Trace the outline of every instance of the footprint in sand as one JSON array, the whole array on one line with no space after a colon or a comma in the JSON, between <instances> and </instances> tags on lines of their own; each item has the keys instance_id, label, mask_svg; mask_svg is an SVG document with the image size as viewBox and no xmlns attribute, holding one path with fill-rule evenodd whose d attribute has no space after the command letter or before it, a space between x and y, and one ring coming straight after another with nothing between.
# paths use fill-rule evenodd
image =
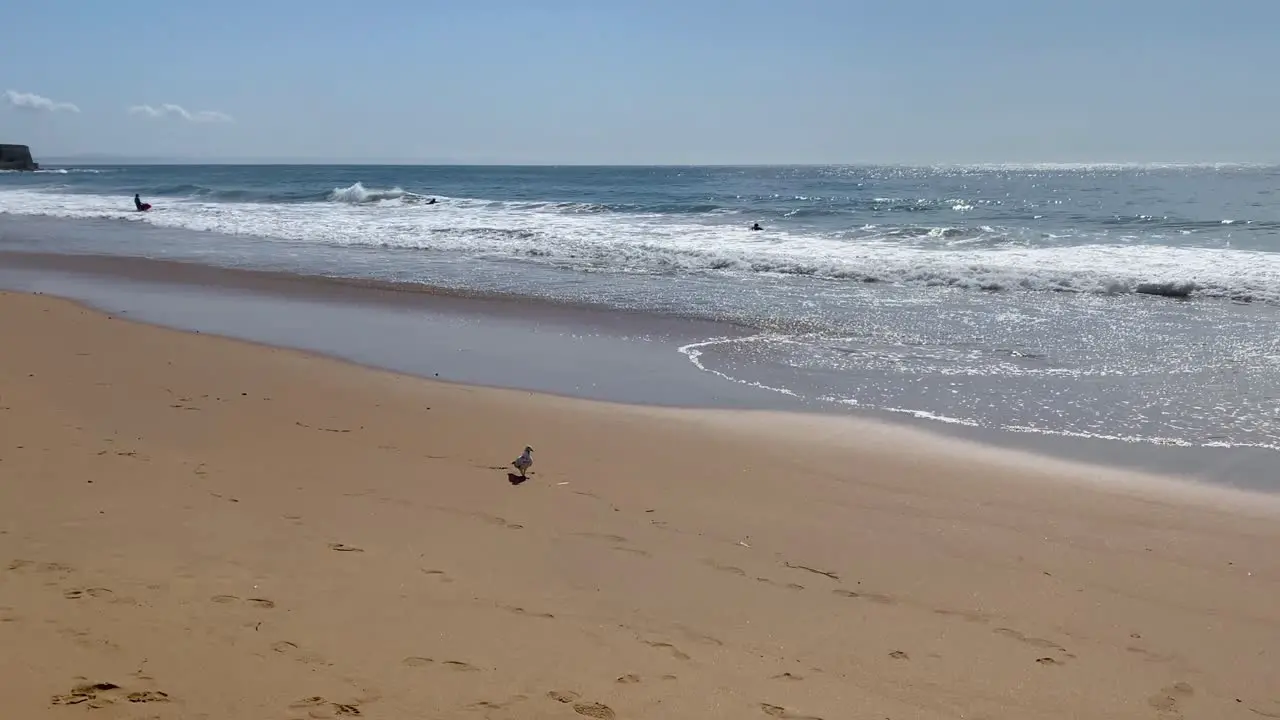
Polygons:
<instances>
[{"instance_id":1,"label":"footprint in sand","mask_svg":"<svg viewBox=\"0 0 1280 720\"><path fill-rule=\"evenodd\" d=\"M319 719L324 718L350 716L358 716L362 714L357 703L344 703L331 701L319 696L313 696L292 703L287 707L296 712L306 712L310 717Z\"/></svg>"},{"instance_id":2,"label":"footprint in sand","mask_svg":"<svg viewBox=\"0 0 1280 720\"><path fill-rule=\"evenodd\" d=\"M703 559L702 563L718 571L740 576L746 576L746 572L741 568L730 565L722 564L712 559Z\"/></svg>"},{"instance_id":3,"label":"footprint in sand","mask_svg":"<svg viewBox=\"0 0 1280 720\"><path fill-rule=\"evenodd\" d=\"M615 681L617 684L636 684L641 682L641 678L635 674L628 674L618 677Z\"/></svg>"},{"instance_id":4,"label":"footprint in sand","mask_svg":"<svg viewBox=\"0 0 1280 720\"><path fill-rule=\"evenodd\" d=\"M608 706L597 702L581 702L573 704L573 708L576 713L583 716L600 720L613 720L616 716L615 712Z\"/></svg>"},{"instance_id":5,"label":"footprint in sand","mask_svg":"<svg viewBox=\"0 0 1280 720\"><path fill-rule=\"evenodd\" d=\"M471 710L490 711L503 710L512 706L528 700L527 696L520 694L516 694L507 699L506 701L498 702L483 700L468 705L466 709Z\"/></svg>"},{"instance_id":6,"label":"footprint in sand","mask_svg":"<svg viewBox=\"0 0 1280 720\"><path fill-rule=\"evenodd\" d=\"M127 691L114 683L106 682L80 684L74 687L68 693L51 697L52 705L78 705L83 704L90 708L100 708L122 701L138 704L149 703L163 703L171 701L167 693L151 690Z\"/></svg>"},{"instance_id":7,"label":"footprint in sand","mask_svg":"<svg viewBox=\"0 0 1280 720\"><path fill-rule=\"evenodd\" d=\"M230 595L216 595L209 598L213 602L219 604L227 605L243 603L259 609L273 609L276 605L274 601L264 598L252 598L242 601L238 596Z\"/></svg>"},{"instance_id":8,"label":"footprint in sand","mask_svg":"<svg viewBox=\"0 0 1280 720\"><path fill-rule=\"evenodd\" d=\"M935 609L933 612L938 615L953 617L958 617L969 622L980 623L987 623L990 619L987 615L975 611L944 609Z\"/></svg>"},{"instance_id":9,"label":"footprint in sand","mask_svg":"<svg viewBox=\"0 0 1280 720\"><path fill-rule=\"evenodd\" d=\"M529 611L524 608L516 606L499 606L503 609L514 614L545 619L554 619L556 615L549 613L542 613Z\"/></svg>"},{"instance_id":10,"label":"footprint in sand","mask_svg":"<svg viewBox=\"0 0 1280 720\"><path fill-rule=\"evenodd\" d=\"M285 640L274 642L270 647L273 652L292 657L297 662L308 665L327 666L332 665L322 656L313 652L304 651L295 643Z\"/></svg>"},{"instance_id":11,"label":"footprint in sand","mask_svg":"<svg viewBox=\"0 0 1280 720\"><path fill-rule=\"evenodd\" d=\"M635 548L620 545L616 545L611 547L612 549L620 552L624 552L642 557L651 557L651 553L643 549Z\"/></svg>"},{"instance_id":12,"label":"footprint in sand","mask_svg":"<svg viewBox=\"0 0 1280 720\"><path fill-rule=\"evenodd\" d=\"M575 532L575 536L601 540L613 543L625 543L629 542L628 538L620 535L606 533L584 532Z\"/></svg>"},{"instance_id":13,"label":"footprint in sand","mask_svg":"<svg viewBox=\"0 0 1280 720\"><path fill-rule=\"evenodd\" d=\"M401 664L407 667L414 667L418 668L436 665L438 663L433 658L422 656L410 656L402 659ZM463 661L449 660L439 662L440 666L459 672L477 672L481 669Z\"/></svg>"},{"instance_id":14,"label":"footprint in sand","mask_svg":"<svg viewBox=\"0 0 1280 720\"><path fill-rule=\"evenodd\" d=\"M11 571L25 571L30 570L43 573L47 573L64 574L72 572L73 569L68 565L60 563L44 563L21 559L16 559L9 563L7 569Z\"/></svg>"},{"instance_id":15,"label":"footprint in sand","mask_svg":"<svg viewBox=\"0 0 1280 720\"><path fill-rule=\"evenodd\" d=\"M104 682L81 684L73 687L68 693L51 697L52 705L75 705L85 703L95 703L95 707L111 703L118 699L120 687L114 683Z\"/></svg>"},{"instance_id":16,"label":"footprint in sand","mask_svg":"<svg viewBox=\"0 0 1280 720\"><path fill-rule=\"evenodd\" d=\"M335 542L328 545L329 549L339 552L365 552L362 548L357 547Z\"/></svg>"},{"instance_id":17,"label":"footprint in sand","mask_svg":"<svg viewBox=\"0 0 1280 720\"><path fill-rule=\"evenodd\" d=\"M769 679L775 680L790 681L800 681L804 679L802 676L788 672L783 672L783 673L773 676Z\"/></svg>"},{"instance_id":18,"label":"footprint in sand","mask_svg":"<svg viewBox=\"0 0 1280 720\"><path fill-rule=\"evenodd\" d=\"M67 638L78 646L87 649L105 649L116 651L120 649L118 645L110 640L94 633L90 630L81 629L73 627L59 627L57 633L61 636ZM46 621L56 625L55 621Z\"/></svg>"},{"instance_id":19,"label":"footprint in sand","mask_svg":"<svg viewBox=\"0 0 1280 720\"><path fill-rule=\"evenodd\" d=\"M894 659L903 660L909 660L909 656L907 652L899 650L896 650L889 653L889 657Z\"/></svg>"},{"instance_id":20,"label":"footprint in sand","mask_svg":"<svg viewBox=\"0 0 1280 720\"><path fill-rule=\"evenodd\" d=\"M1180 701L1195 694L1192 686L1185 682L1179 682L1165 687L1148 698L1148 703L1156 712L1159 720L1178 720L1182 718L1183 714L1179 706Z\"/></svg>"},{"instance_id":21,"label":"footprint in sand","mask_svg":"<svg viewBox=\"0 0 1280 720\"><path fill-rule=\"evenodd\" d=\"M678 633L686 639L699 644L717 647L722 647L725 643L719 639L711 635L692 628L677 624L673 627Z\"/></svg>"},{"instance_id":22,"label":"footprint in sand","mask_svg":"<svg viewBox=\"0 0 1280 720\"><path fill-rule=\"evenodd\" d=\"M1028 636L1020 631L1014 629L1001 627L993 630L993 633L1014 639L1035 648L1056 650L1069 658L1075 658L1075 655L1071 654L1062 646L1054 641L1042 638Z\"/></svg>"},{"instance_id":23,"label":"footprint in sand","mask_svg":"<svg viewBox=\"0 0 1280 720\"><path fill-rule=\"evenodd\" d=\"M94 598L97 599L112 599L114 595L113 591L107 588L101 587L93 587L82 589L72 589L66 590L63 594L64 598L71 599Z\"/></svg>"},{"instance_id":24,"label":"footprint in sand","mask_svg":"<svg viewBox=\"0 0 1280 720\"><path fill-rule=\"evenodd\" d=\"M689 655L680 650L670 643L654 641L644 641L646 645L658 649L664 649L668 651L677 659L686 661L692 659Z\"/></svg>"},{"instance_id":25,"label":"footprint in sand","mask_svg":"<svg viewBox=\"0 0 1280 720\"><path fill-rule=\"evenodd\" d=\"M522 524L508 522L505 518L480 512L470 514L488 523L514 530L520 530L524 528Z\"/></svg>"},{"instance_id":26,"label":"footprint in sand","mask_svg":"<svg viewBox=\"0 0 1280 720\"><path fill-rule=\"evenodd\" d=\"M1180 661L1179 655L1171 654L1166 654L1158 653L1135 645L1131 645L1124 648L1129 652L1143 657L1147 662L1156 663L1176 663Z\"/></svg>"},{"instance_id":27,"label":"footprint in sand","mask_svg":"<svg viewBox=\"0 0 1280 720\"><path fill-rule=\"evenodd\" d=\"M613 720L616 716L615 712L608 706L597 702L578 702L581 696L577 693L572 691L558 691L552 690L547 693L547 697L561 704L571 704L577 714L600 720Z\"/></svg>"},{"instance_id":28,"label":"footprint in sand","mask_svg":"<svg viewBox=\"0 0 1280 720\"><path fill-rule=\"evenodd\" d=\"M868 593L864 592L861 596L865 599L875 603L887 605L898 605L898 600L892 596L876 593Z\"/></svg>"},{"instance_id":29,"label":"footprint in sand","mask_svg":"<svg viewBox=\"0 0 1280 720\"><path fill-rule=\"evenodd\" d=\"M1052 649L1063 649L1060 645L1052 641L1046 639L1034 637L1029 637L1020 631L1009 628L1002 627L994 629L993 633L1009 637L1034 647Z\"/></svg>"},{"instance_id":30,"label":"footprint in sand","mask_svg":"<svg viewBox=\"0 0 1280 720\"><path fill-rule=\"evenodd\" d=\"M783 707L765 703L761 703L759 708L767 715L784 720L823 720L821 718L814 716L796 714Z\"/></svg>"},{"instance_id":31,"label":"footprint in sand","mask_svg":"<svg viewBox=\"0 0 1280 720\"><path fill-rule=\"evenodd\" d=\"M863 599L880 604L891 605L895 605L898 601L894 598L890 596L876 593L861 592L857 592L845 589L837 589L832 591L836 595L843 597L855 599Z\"/></svg>"},{"instance_id":32,"label":"footprint in sand","mask_svg":"<svg viewBox=\"0 0 1280 720\"><path fill-rule=\"evenodd\" d=\"M126 694L125 699L131 703L142 703L169 702L169 698L166 693L159 691L137 691Z\"/></svg>"},{"instance_id":33,"label":"footprint in sand","mask_svg":"<svg viewBox=\"0 0 1280 720\"><path fill-rule=\"evenodd\" d=\"M805 589L805 586L797 583L788 583L784 584L765 577L757 577L754 579L758 582L795 591L800 591Z\"/></svg>"}]
</instances>

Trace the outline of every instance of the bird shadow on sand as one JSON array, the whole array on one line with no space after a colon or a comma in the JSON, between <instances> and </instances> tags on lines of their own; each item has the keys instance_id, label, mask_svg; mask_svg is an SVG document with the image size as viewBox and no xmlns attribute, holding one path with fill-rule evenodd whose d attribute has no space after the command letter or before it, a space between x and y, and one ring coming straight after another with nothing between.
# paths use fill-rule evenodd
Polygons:
<instances>
[{"instance_id":1,"label":"bird shadow on sand","mask_svg":"<svg viewBox=\"0 0 1280 720\"><path fill-rule=\"evenodd\" d=\"M530 478L514 473L507 472L507 478L510 484L514 486L518 486Z\"/></svg>"}]
</instances>

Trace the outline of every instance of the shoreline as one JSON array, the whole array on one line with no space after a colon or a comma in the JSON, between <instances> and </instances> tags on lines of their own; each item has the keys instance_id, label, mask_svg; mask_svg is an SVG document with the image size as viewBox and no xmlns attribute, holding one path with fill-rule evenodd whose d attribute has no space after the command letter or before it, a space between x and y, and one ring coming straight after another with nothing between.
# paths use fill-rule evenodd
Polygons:
<instances>
[{"instance_id":1,"label":"shoreline","mask_svg":"<svg viewBox=\"0 0 1280 720\"><path fill-rule=\"evenodd\" d=\"M665 407L781 410L863 418L984 445L1104 466L1113 466L1246 490L1280 492L1271 469L1275 453L1266 449L1182 447L969 427L885 411L844 407L817 400L802 400L698 369L680 348L716 338L746 338L761 331L740 324L523 297L495 296L415 285L224 267L161 259L0 251L0 287L56 295L159 325L295 348L377 368L472 385L513 388L561 396ZM522 355L538 361L517 362Z\"/></svg>"},{"instance_id":2,"label":"shoreline","mask_svg":"<svg viewBox=\"0 0 1280 720\"><path fill-rule=\"evenodd\" d=\"M633 406L447 383L364 368L314 354L164 328L90 310L69 300L0 292L0 333L26 339L0 355L0 635L0 672L19 681L0 689L0 701L24 718L62 717L70 704L121 712L137 704L160 720L196 716L547 718L917 717L1145 717L1173 713L1235 720L1280 712L1273 685L1280 631L1277 500L1185 487L1119 471L1066 465L849 417ZM536 447L534 475L513 487L505 466L525 443Z\"/></svg>"},{"instance_id":3,"label":"shoreline","mask_svg":"<svg viewBox=\"0 0 1280 720\"><path fill-rule=\"evenodd\" d=\"M0 250L0 260L17 269L108 276L126 280L187 285L225 290L240 290L289 298L338 300L395 307L422 308L427 303L435 303L449 310L484 312L492 308L505 314L518 316L523 313L536 318L554 317L563 312L579 323L586 317L620 316L643 318L647 326L660 325L665 321L691 325L702 325L722 331L734 331L746 335L760 330L737 321L673 314L496 291L475 291L454 287L352 276L316 274L218 265L193 261L134 256Z\"/></svg>"},{"instance_id":4,"label":"shoreline","mask_svg":"<svg viewBox=\"0 0 1280 720\"><path fill-rule=\"evenodd\" d=\"M128 312L115 313L75 298L50 293L14 291L0 287L0 299L10 293L52 299L113 320L169 332L198 335L269 352L293 353L381 375L432 384L502 393L519 393L560 402L593 405L639 415L728 428L763 442L777 437L779 425L785 428L788 441L805 445L817 445L817 436L829 436L842 429L882 438L892 444L922 447L927 457L979 459L1004 472L1016 472L1058 483L1067 483L1128 496L1195 504L1256 516L1280 518L1280 493L1213 483L1204 480L1127 467L1113 467L1102 461L1048 455L1026 447L977 441L954 433L941 432L947 426L925 422L902 422L892 415L824 409L688 405L625 401L491 384L480 384L404 372L375 363L358 362L336 354L221 333L181 328L129 316ZM314 301L306 286L312 277L283 275L282 280L299 282L298 293ZM850 445L844 438L835 439L837 448ZM197 272L222 269L196 265ZM267 283L275 280L274 274L266 274ZM445 299L465 299L446 294ZM421 295L435 298L429 290ZM257 271L243 271L251 276Z\"/></svg>"},{"instance_id":5,"label":"shoreline","mask_svg":"<svg viewBox=\"0 0 1280 720\"><path fill-rule=\"evenodd\" d=\"M368 371L433 383L500 392L518 392L568 402L595 404L631 412L682 413L768 439L772 430L765 428L771 418L792 426L808 426L820 434L833 423L882 436L895 443L923 444L938 453L981 458L1002 470L1052 478L1137 496L1152 496L1239 511L1246 510L1280 518L1280 488L1273 490L1227 484L1125 464L1115 467L1100 457L1086 459L1041 451L1029 443L1001 443L975 438L944 423L905 419L890 413L807 405L690 404L608 399L586 395L442 378L437 373L405 372L383 363L354 360L341 354L246 337L233 332L210 332L130 316L130 311L112 312L89 301L55 293L15 291L34 296L47 296L111 318L178 333L192 333L270 351L295 352ZM371 283L358 280L217 267L192 263L89 255L87 264L58 262L65 256L0 252L0 257L27 255L32 267L71 269L72 274L96 274L121 270L123 277L148 283L191 285L199 277L201 287L218 291L241 290L270 297L289 297L314 301L425 308L427 303L443 301L448 312L467 312L491 319L494 306L505 312L527 298L460 294L429 286L401 289L401 283ZM596 315L613 315L614 309L545 301L546 310L583 314L569 319L577 326ZM627 316L717 327L721 324L711 320L660 317L646 312L618 310ZM4 268L0 266L0 297L14 291L3 287ZM811 438L796 432L791 439L803 443L813 442ZM520 312L537 317L539 308L523 307ZM495 305L478 308L471 303L488 301ZM1118 441L1101 441L1107 445L1122 446ZM330 281L339 292L329 295Z\"/></svg>"},{"instance_id":6,"label":"shoreline","mask_svg":"<svg viewBox=\"0 0 1280 720\"><path fill-rule=\"evenodd\" d=\"M153 259L48 255L15 256L17 268L4 266L11 253L0 252L0 289L46 295L72 301L87 308L159 327L309 353L371 369L459 384L634 405L695 408L760 408L759 398L774 399L693 369L674 344L747 332L732 324L525 299L470 297L431 290L399 292L392 285L372 288L323 277L235 269ZM636 382L650 372L660 381L646 385ZM540 363L519 363L522 354L539 357Z\"/></svg>"}]
</instances>

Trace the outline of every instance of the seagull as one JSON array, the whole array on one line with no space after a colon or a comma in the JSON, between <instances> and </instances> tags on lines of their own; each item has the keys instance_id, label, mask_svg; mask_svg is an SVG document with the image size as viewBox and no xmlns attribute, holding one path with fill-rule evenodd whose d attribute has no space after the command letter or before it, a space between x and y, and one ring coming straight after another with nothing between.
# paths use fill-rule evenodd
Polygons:
<instances>
[{"instance_id":1,"label":"seagull","mask_svg":"<svg viewBox=\"0 0 1280 720\"><path fill-rule=\"evenodd\" d=\"M511 463L520 473L520 477L525 477L527 471L533 464L532 454L533 448L526 446L521 456Z\"/></svg>"}]
</instances>

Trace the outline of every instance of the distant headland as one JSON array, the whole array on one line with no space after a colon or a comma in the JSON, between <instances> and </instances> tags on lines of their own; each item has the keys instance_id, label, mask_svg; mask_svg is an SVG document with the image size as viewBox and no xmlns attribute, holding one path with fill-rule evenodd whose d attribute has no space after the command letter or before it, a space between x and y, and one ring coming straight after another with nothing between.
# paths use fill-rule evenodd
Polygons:
<instances>
[{"instance_id":1,"label":"distant headland","mask_svg":"<svg viewBox=\"0 0 1280 720\"><path fill-rule=\"evenodd\" d=\"M0 144L0 170L34 171L39 169L39 165L34 161L28 145Z\"/></svg>"}]
</instances>

